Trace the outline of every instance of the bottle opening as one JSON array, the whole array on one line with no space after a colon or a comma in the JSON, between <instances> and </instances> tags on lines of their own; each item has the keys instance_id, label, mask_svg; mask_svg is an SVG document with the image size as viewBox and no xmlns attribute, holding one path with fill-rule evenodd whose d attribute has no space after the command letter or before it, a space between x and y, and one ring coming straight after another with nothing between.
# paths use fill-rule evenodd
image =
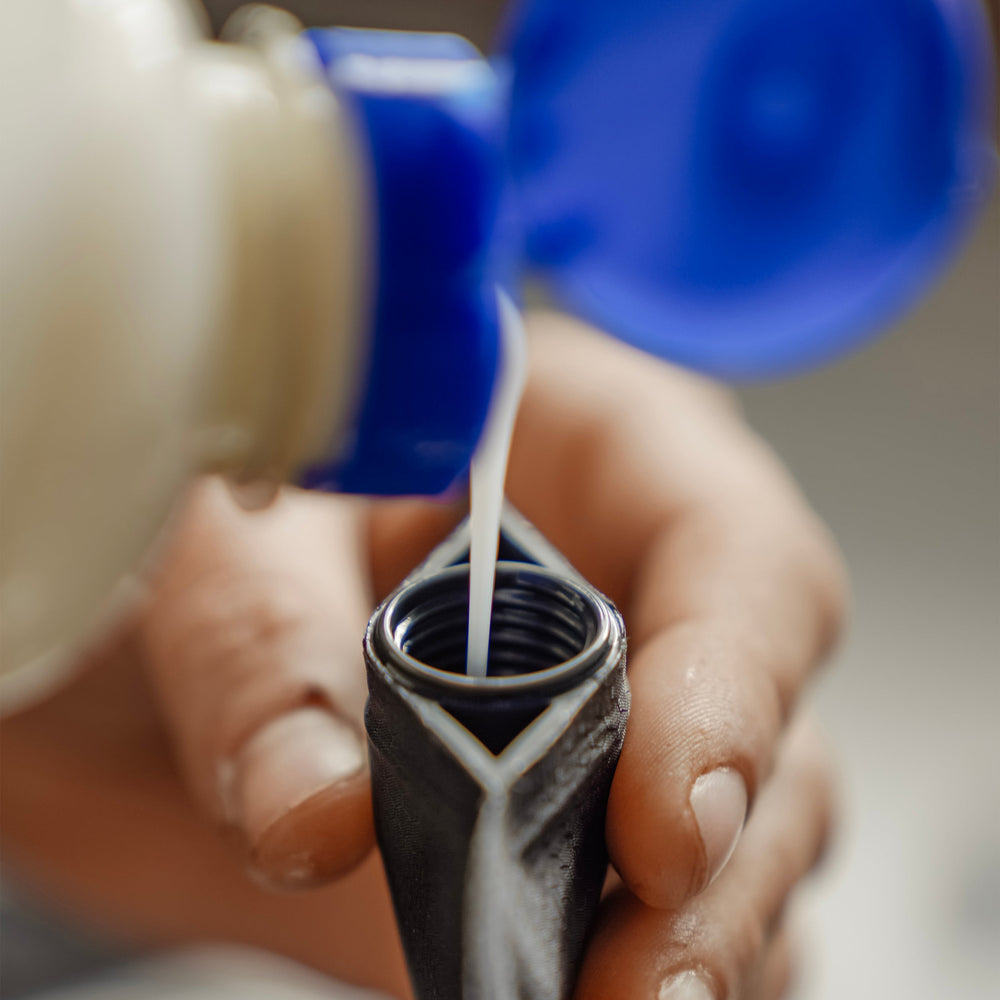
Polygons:
<instances>
[{"instance_id":1,"label":"bottle opening","mask_svg":"<svg viewBox=\"0 0 1000 1000\"><path fill-rule=\"evenodd\" d=\"M593 637L596 623L579 594L550 586L551 580L520 574L508 575L495 592L491 616L491 638L487 676L514 676L552 668L579 655ZM404 653L428 665L452 673L465 673L468 617L468 593L463 589L449 589L434 599L416 608L397 630L397 642Z\"/></svg>"},{"instance_id":2,"label":"bottle opening","mask_svg":"<svg viewBox=\"0 0 1000 1000\"><path fill-rule=\"evenodd\" d=\"M468 615L469 565L455 565L409 585L393 598L376 618L371 638L378 659L410 686L441 704L490 750L497 754L547 707L552 698L621 653L622 630L618 616L608 602L587 584L530 563L498 562L487 677L476 677L465 674Z\"/></svg>"},{"instance_id":3,"label":"bottle opening","mask_svg":"<svg viewBox=\"0 0 1000 1000\"><path fill-rule=\"evenodd\" d=\"M510 693L524 686L533 688L550 681L560 686L566 672L574 674L599 658L600 648L609 640L609 619L606 602L591 588L535 565L498 562L493 606L487 678L473 678L465 674L468 618L468 565L457 565L407 587L386 607L381 624L382 651L394 664L421 679L450 686L457 681L463 688Z\"/></svg>"}]
</instances>

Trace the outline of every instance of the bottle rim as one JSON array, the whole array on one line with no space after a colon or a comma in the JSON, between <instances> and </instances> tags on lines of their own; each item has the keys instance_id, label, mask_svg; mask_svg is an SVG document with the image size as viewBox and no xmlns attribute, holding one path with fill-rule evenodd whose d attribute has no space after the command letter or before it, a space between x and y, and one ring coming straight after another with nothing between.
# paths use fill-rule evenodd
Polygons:
<instances>
[{"instance_id":1,"label":"bottle rim","mask_svg":"<svg viewBox=\"0 0 1000 1000\"><path fill-rule=\"evenodd\" d=\"M624 626L616 608L589 584L532 563L498 561L491 636L491 661L496 654L506 662L521 654L528 668L475 678L454 668L464 661L467 622L469 565L463 562L405 585L376 612L369 626L366 644L372 657L411 688L438 696L458 696L475 700L502 699L524 695L553 695L596 673L605 664L617 662L624 650ZM428 632L440 636L442 629L454 629L447 647L453 661L450 668L425 662L416 654L426 648ZM525 624L524 612L528 609L531 619ZM424 629L423 639L417 630Z\"/></svg>"}]
</instances>

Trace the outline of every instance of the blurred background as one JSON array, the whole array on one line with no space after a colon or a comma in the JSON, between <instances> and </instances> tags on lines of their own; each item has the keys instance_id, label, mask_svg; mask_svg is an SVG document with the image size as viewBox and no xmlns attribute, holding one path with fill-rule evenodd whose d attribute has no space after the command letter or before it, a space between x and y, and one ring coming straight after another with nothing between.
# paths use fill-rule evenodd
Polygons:
<instances>
[{"instance_id":1,"label":"blurred background","mask_svg":"<svg viewBox=\"0 0 1000 1000\"><path fill-rule=\"evenodd\" d=\"M846 640L819 685L818 700L842 769L842 828L831 857L804 906L809 959L798 996L805 1000L901 998L983 1000L1000 994L1000 730L1000 402L1000 207L996 199L961 261L915 313L871 347L830 368L792 381L755 387L743 393L750 419L784 457L845 550L853 582L853 612Z\"/></svg>"},{"instance_id":2,"label":"blurred background","mask_svg":"<svg viewBox=\"0 0 1000 1000\"><path fill-rule=\"evenodd\" d=\"M796 996L801 1000L943 1000L993 1000L1000 995L1000 554L1000 204L996 197L960 261L913 315L866 349L817 373L742 390L748 417L784 458L843 546L854 581L854 609L848 636L818 686L818 701L842 768L843 825L825 868L809 886L800 905L806 958ZM257 996L293 1000L322 996L322 983L267 961L232 952L146 967L115 982L107 978L127 959L110 944L57 921L6 884L0 888L0 998L50 996L53 989L76 983L101 1000L139 996L140 982L175 984L179 995L216 1000ZM486 47L503 5L497 0L378 0L343 2L285 2L307 23L456 30ZM225 0L207 4L216 29L238 2Z\"/></svg>"}]
</instances>

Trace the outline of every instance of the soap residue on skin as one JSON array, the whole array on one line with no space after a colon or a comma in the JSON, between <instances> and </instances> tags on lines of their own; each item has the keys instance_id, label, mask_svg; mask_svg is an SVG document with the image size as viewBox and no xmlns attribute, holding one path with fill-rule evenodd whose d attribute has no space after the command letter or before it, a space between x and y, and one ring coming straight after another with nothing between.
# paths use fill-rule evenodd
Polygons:
<instances>
[{"instance_id":1,"label":"soap residue on skin","mask_svg":"<svg viewBox=\"0 0 1000 1000\"><path fill-rule=\"evenodd\" d=\"M467 657L467 674L484 678L487 674L491 618L505 478L513 428L526 377L527 353L523 323L517 308L506 294L498 292L501 345L501 365L484 432L471 463L470 482L470 579Z\"/></svg>"}]
</instances>

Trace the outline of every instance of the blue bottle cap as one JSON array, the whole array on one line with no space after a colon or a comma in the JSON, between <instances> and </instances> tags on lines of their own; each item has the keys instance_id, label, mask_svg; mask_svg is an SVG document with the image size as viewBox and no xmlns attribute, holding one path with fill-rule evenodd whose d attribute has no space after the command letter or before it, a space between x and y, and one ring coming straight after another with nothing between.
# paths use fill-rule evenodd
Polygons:
<instances>
[{"instance_id":1,"label":"blue bottle cap","mask_svg":"<svg viewBox=\"0 0 1000 1000\"><path fill-rule=\"evenodd\" d=\"M915 301L945 266L988 194L996 167L991 133L993 72L985 15L976 0L525 0L510 19L493 72L471 45L454 36L337 29L309 32L330 81L358 122L367 150L377 225L377 280L366 387L352 443L337 460L308 472L305 485L374 494L441 493L466 470L485 418L497 366L498 324L494 287L524 274L544 279L564 306L638 348L730 379L769 375L807 367L860 342Z\"/></svg>"},{"instance_id":2,"label":"blue bottle cap","mask_svg":"<svg viewBox=\"0 0 1000 1000\"><path fill-rule=\"evenodd\" d=\"M435 495L447 489L467 468L486 417L498 362L497 263L493 229L503 186L502 155L508 111L506 86L471 44L456 36L345 29L309 31L330 83L358 124L356 133L365 144L375 224L374 296L363 393L349 446L335 460L307 471L301 485L350 493Z\"/></svg>"},{"instance_id":3,"label":"blue bottle cap","mask_svg":"<svg viewBox=\"0 0 1000 1000\"><path fill-rule=\"evenodd\" d=\"M915 301L944 267L989 191L994 171L989 30L979 0L545 0L526 0L514 12L502 45L513 67L509 156L512 179L508 209L520 219L526 268L545 278L561 304L637 347L708 372L739 379L808 367L857 343Z\"/></svg>"}]
</instances>

